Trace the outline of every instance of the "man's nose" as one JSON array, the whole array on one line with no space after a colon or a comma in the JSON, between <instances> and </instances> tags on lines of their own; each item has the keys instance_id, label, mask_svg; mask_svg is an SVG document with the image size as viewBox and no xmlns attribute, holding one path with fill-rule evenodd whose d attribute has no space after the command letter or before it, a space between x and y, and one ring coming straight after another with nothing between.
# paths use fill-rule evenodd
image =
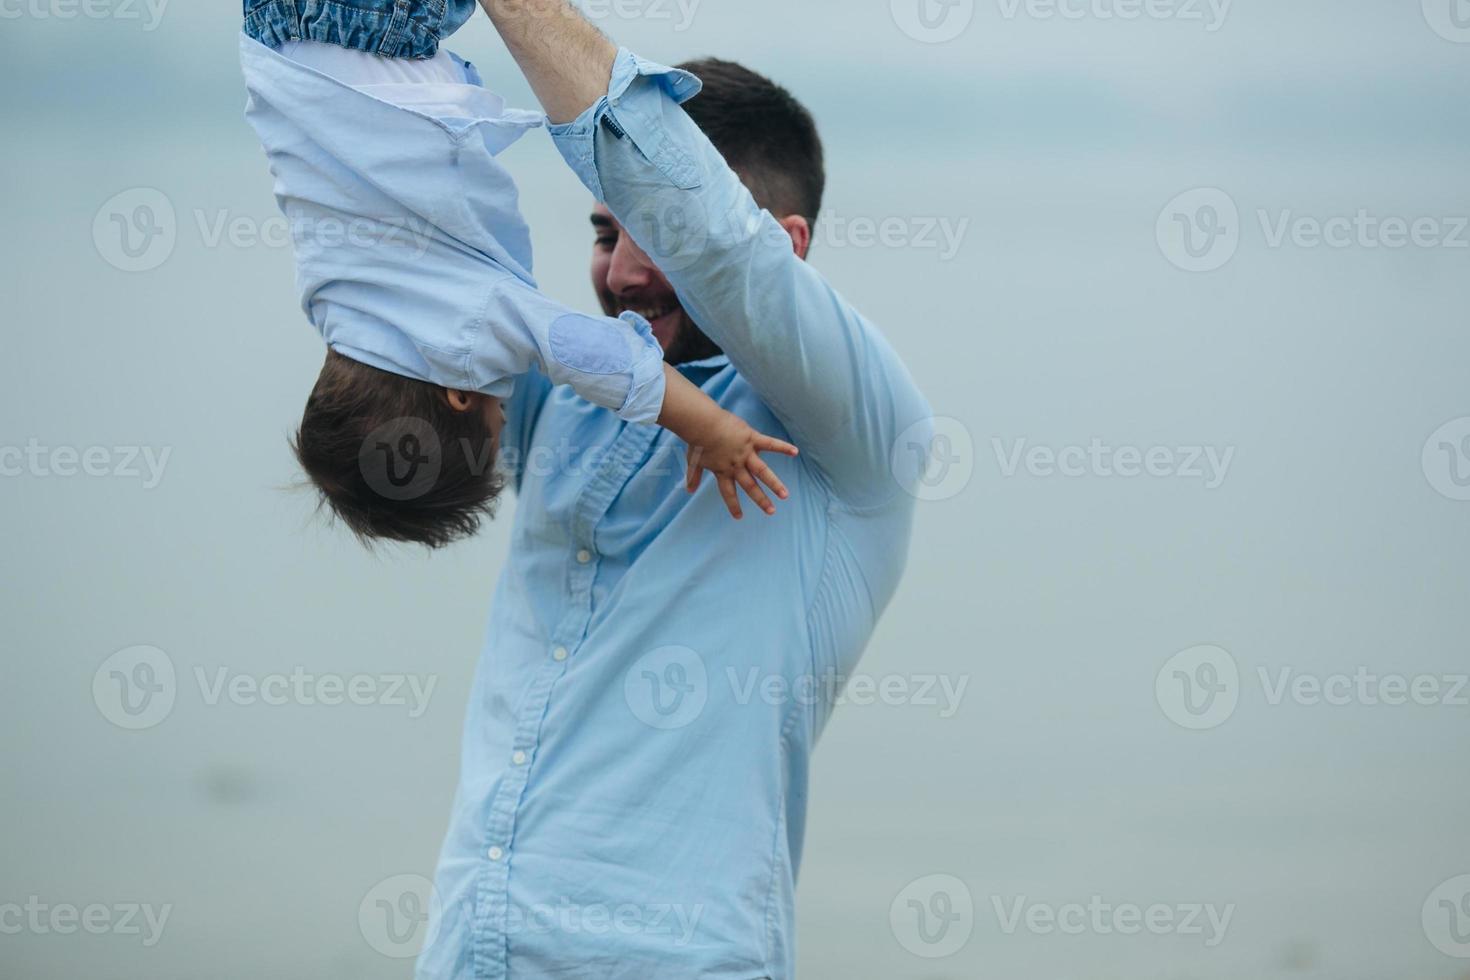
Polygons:
<instances>
[{"instance_id":1,"label":"man's nose","mask_svg":"<svg viewBox=\"0 0 1470 980\"><path fill-rule=\"evenodd\" d=\"M646 289L653 281L654 267L645 255L625 233L619 239L613 252L608 274L608 285L610 290L617 295Z\"/></svg>"}]
</instances>

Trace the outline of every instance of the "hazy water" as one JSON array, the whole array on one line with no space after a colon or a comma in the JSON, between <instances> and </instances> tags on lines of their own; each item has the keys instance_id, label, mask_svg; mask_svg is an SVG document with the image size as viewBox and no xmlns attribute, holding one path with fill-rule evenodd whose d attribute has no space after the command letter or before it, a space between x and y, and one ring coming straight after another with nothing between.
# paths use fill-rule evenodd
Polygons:
<instances>
[{"instance_id":1,"label":"hazy water","mask_svg":"<svg viewBox=\"0 0 1470 980\"><path fill-rule=\"evenodd\" d=\"M946 423L954 462L921 509L909 574L862 664L871 677L965 684L959 703L844 704L818 750L800 895L802 975L812 978L1455 978L1470 966L1440 950L1455 936L1436 887L1470 871L1467 705L1310 704L1273 686L1359 672L1452 680L1467 672L1470 506L1430 434L1470 412L1470 248L1454 247L1455 218L1467 215L1469 46L1438 37L1416 3L1235 4L1218 30L1182 21L1041 18L981 3L967 32L947 45L921 45L897 30L886 4L704 2L683 32L656 17L603 19L605 28L659 59L719 52L773 72L812 104L829 142L829 222L812 260L893 339ZM276 214L233 64L233 10L176 7L150 32L134 21L19 17L2 25L7 356L0 359L5 447L107 447L168 453L156 486L141 476L3 476L5 688L1 902L170 906L162 935L0 932L0 975L30 978L395 977L411 962L376 953L359 925L359 902L384 877L431 870L453 790L460 719L510 521L446 555L369 557L313 517L283 445L319 362L319 343L294 308L289 251L248 237ZM542 138L513 151L548 292L587 305L585 196ZM208 703L218 678L292 673L413 676L435 683L426 706ZM1196 935L1063 934L1003 925L1014 909L1088 902L1231 908L1223 942ZM165 650L178 672L176 704L158 726L125 732L98 711L93 677L111 653L142 643ZM1228 650L1239 670L1234 714L1216 728L1190 732L1171 721L1154 682L1171 655L1205 643ZM1238 211L1239 251L1216 272L1182 272L1156 240L1156 218L1191 188L1222 188ZM176 245L159 269L128 274L94 218L113 195L141 186L160 190L176 213ZM1215 476L1065 476L1010 459L1101 444L1230 460ZM1438 247L1271 245L1282 220L1358 215L1436 220ZM512 95L526 96L481 23L457 45ZM944 938L925 944L908 899L942 913L960 915ZM897 221L897 240L869 245L852 220Z\"/></svg>"}]
</instances>

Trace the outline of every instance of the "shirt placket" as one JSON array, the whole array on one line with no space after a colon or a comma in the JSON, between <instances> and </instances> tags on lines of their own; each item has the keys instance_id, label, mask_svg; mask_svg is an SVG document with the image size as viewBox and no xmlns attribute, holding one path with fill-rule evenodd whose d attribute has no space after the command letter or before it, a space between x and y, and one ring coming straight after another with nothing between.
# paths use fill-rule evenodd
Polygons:
<instances>
[{"instance_id":1,"label":"shirt placket","mask_svg":"<svg viewBox=\"0 0 1470 980\"><path fill-rule=\"evenodd\" d=\"M564 578L564 611L549 638L545 659L535 675L516 724L511 756L492 801L487 822L475 946L476 976L482 980L505 980L508 976L508 883L513 861L516 820L539 748L542 726L551 694L577 654L592 615L592 591L598 564L595 531L616 497L644 459L659 430L656 426L624 424L621 432L586 483L573 509Z\"/></svg>"}]
</instances>

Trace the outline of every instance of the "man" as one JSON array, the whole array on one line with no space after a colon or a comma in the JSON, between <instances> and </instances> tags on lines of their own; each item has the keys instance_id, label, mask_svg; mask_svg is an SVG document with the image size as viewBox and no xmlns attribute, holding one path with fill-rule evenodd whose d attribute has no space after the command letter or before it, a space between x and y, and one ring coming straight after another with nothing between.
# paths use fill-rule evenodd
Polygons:
<instances>
[{"instance_id":1,"label":"man","mask_svg":"<svg viewBox=\"0 0 1470 980\"><path fill-rule=\"evenodd\" d=\"M436 882L441 911L418 965L419 978L790 978L794 972L794 886L803 842L809 756L831 708L832 680L850 673L903 571L921 462L909 444L928 446L930 409L879 333L805 263L823 187L821 148L810 117L786 92L727 62L700 62L707 90L693 74L648 63L614 47L563 0L482 1L550 118L559 150L603 206L594 211L593 279L608 313L631 309L648 317L668 359L725 409L800 446L801 457L771 460L792 497L774 518L750 526L723 520L720 499L706 492L687 497L667 432L633 425L531 375L507 402L505 445L521 459L513 549L498 588L464 729L460 782Z\"/></svg>"}]
</instances>

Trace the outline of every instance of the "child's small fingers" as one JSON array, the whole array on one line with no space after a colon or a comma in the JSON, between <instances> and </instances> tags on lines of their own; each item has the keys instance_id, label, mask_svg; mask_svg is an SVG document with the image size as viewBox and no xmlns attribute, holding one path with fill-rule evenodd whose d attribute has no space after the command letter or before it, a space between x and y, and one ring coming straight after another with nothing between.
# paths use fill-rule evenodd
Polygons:
<instances>
[{"instance_id":1,"label":"child's small fingers","mask_svg":"<svg viewBox=\"0 0 1470 980\"><path fill-rule=\"evenodd\" d=\"M779 499L784 500L788 499L790 495L788 489L769 466L757 458L750 467L752 473L776 494Z\"/></svg>"},{"instance_id":2,"label":"child's small fingers","mask_svg":"<svg viewBox=\"0 0 1470 980\"><path fill-rule=\"evenodd\" d=\"M794 457L799 455L799 449L793 444L768 436L760 435L757 441L757 451L762 452L774 452Z\"/></svg>"},{"instance_id":3,"label":"child's small fingers","mask_svg":"<svg viewBox=\"0 0 1470 980\"><path fill-rule=\"evenodd\" d=\"M728 477L719 477L718 484L720 493L733 518L740 520L743 516L734 480Z\"/></svg>"},{"instance_id":4,"label":"child's small fingers","mask_svg":"<svg viewBox=\"0 0 1470 980\"><path fill-rule=\"evenodd\" d=\"M740 471L737 477L737 481L754 503L767 515L774 515L775 507L756 481L748 471Z\"/></svg>"},{"instance_id":5,"label":"child's small fingers","mask_svg":"<svg viewBox=\"0 0 1470 980\"><path fill-rule=\"evenodd\" d=\"M692 448L689 453L686 471L686 488L689 493L696 492L702 480L703 471L699 465L700 449Z\"/></svg>"}]
</instances>

